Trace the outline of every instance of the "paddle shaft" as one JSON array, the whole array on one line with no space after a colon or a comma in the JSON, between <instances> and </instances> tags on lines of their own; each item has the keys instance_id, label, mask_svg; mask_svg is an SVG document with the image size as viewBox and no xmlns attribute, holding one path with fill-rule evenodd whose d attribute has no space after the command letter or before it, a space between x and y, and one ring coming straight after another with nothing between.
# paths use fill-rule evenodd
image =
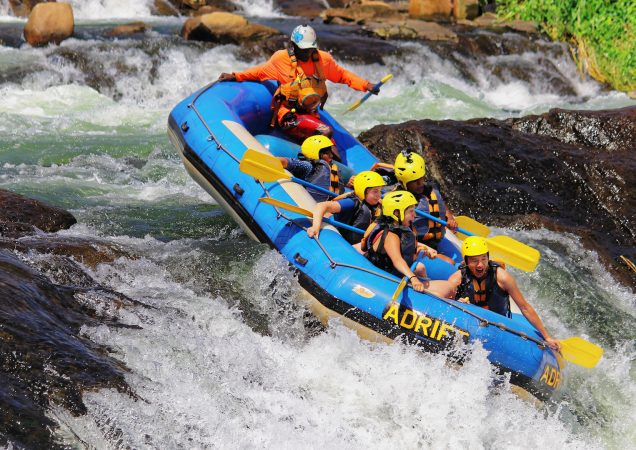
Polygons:
<instances>
[{"instance_id":1,"label":"paddle shaft","mask_svg":"<svg viewBox=\"0 0 636 450\"><path fill-rule=\"evenodd\" d=\"M289 204L273 198L269 197L259 198L261 202L290 211L307 216L308 217L313 217L313 212L310 211L295 205ZM323 221L332 225L338 227L363 235L364 234L364 230L338 221L330 217L323 217Z\"/></svg>"},{"instance_id":2,"label":"paddle shaft","mask_svg":"<svg viewBox=\"0 0 636 450\"><path fill-rule=\"evenodd\" d=\"M357 233L361 235L364 235L364 230L349 225L335 220L329 217L323 217L323 222L326 222L334 226L338 227Z\"/></svg>"},{"instance_id":3,"label":"paddle shaft","mask_svg":"<svg viewBox=\"0 0 636 450\"><path fill-rule=\"evenodd\" d=\"M366 93L361 99L355 102L346 112L349 112L354 110L358 107L363 103L368 100L373 93L371 92ZM373 90L377 90L378 89L386 82L392 78L392 74L388 74L390 75L385 76L382 80L375 85L374 84Z\"/></svg>"},{"instance_id":4,"label":"paddle shaft","mask_svg":"<svg viewBox=\"0 0 636 450\"><path fill-rule=\"evenodd\" d=\"M291 180L311 189L324 193L332 197L339 195L339 194L333 192L325 188L323 188L312 183L306 181L300 178L294 176L290 176Z\"/></svg>"},{"instance_id":5,"label":"paddle shaft","mask_svg":"<svg viewBox=\"0 0 636 450\"><path fill-rule=\"evenodd\" d=\"M441 224L445 226L448 226L448 222L441 219L423 211L418 209L415 210L416 214L417 214L427 218ZM457 230L458 231L466 235L471 236L475 236L475 234L462 228L458 227Z\"/></svg>"}]
</instances>

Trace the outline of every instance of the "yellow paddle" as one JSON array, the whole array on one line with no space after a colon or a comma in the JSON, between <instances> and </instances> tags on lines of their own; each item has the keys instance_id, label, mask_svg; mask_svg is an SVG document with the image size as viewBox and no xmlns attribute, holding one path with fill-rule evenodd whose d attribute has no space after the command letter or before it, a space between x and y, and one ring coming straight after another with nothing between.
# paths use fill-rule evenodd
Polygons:
<instances>
[{"instance_id":1,"label":"yellow paddle","mask_svg":"<svg viewBox=\"0 0 636 450\"><path fill-rule=\"evenodd\" d=\"M512 266L527 272L531 272L535 270L540 258L540 252L533 248L516 240L506 236L494 236L489 238L485 238L490 253L491 259L500 259Z\"/></svg>"},{"instance_id":2,"label":"yellow paddle","mask_svg":"<svg viewBox=\"0 0 636 450\"><path fill-rule=\"evenodd\" d=\"M455 216L455 219L459 227L471 232L475 235L482 237L488 237L490 231L489 227L469 217L465 216ZM459 238L463 240L468 236L458 231L456 233Z\"/></svg>"},{"instance_id":3,"label":"yellow paddle","mask_svg":"<svg viewBox=\"0 0 636 450\"><path fill-rule=\"evenodd\" d=\"M369 92L366 94L360 99L355 102L349 107L345 113L351 112L357 108L369 98L372 94L372 92ZM381 86L392 78L392 74L389 74L382 78L380 82L375 85L373 89L375 90L380 88Z\"/></svg>"},{"instance_id":4,"label":"yellow paddle","mask_svg":"<svg viewBox=\"0 0 636 450\"><path fill-rule=\"evenodd\" d=\"M241 160L240 167L241 171L265 182L271 182L283 179L290 179L300 184L331 196L337 195L326 189L291 175L284 169L281 162L275 157L252 149L248 149ZM503 236L495 236L486 239L492 254L497 258L512 266L528 272L533 271L538 264L541 255L537 250L509 237ZM417 209L415 212L447 226L447 222ZM462 229L465 235L477 234L471 231Z\"/></svg>"},{"instance_id":5,"label":"yellow paddle","mask_svg":"<svg viewBox=\"0 0 636 450\"><path fill-rule=\"evenodd\" d=\"M561 353L566 360L586 368L592 368L596 366L603 353L603 349L596 345L579 337L572 337L560 341L561 345Z\"/></svg>"}]
</instances>

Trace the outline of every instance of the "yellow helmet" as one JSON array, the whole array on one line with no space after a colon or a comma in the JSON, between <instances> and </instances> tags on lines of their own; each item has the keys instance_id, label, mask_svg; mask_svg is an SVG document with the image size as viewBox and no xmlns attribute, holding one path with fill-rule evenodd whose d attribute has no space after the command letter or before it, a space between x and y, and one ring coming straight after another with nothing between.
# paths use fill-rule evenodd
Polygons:
<instances>
[{"instance_id":1,"label":"yellow helmet","mask_svg":"<svg viewBox=\"0 0 636 450\"><path fill-rule=\"evenodd\" d=\"M462 255L464 258L470 256L476 256L485 254L489 253L487 242L484 238L477 236L469 236L462 244Z\"/></svg>"},{"instance_id":2,"label":"yellow helmet","mask_svg":"<svg viewBox=\"0 0 636 450\"><path fill-rule=\"evenodd\" d=\"M375 172L371 171L363 171L356 175L353 182L354 193L361 201L365 200L366 189L369 188L381 187L386 185L386 183L382 176Z\"/></svg>"},{"instance_id":3,"label":"yellow helmet","mask_svg":"<svg viewBox=\"0 0 636 450\"><path fill-rule=\"evenodd\" d=\"M425 161L423 157L414 152L402 151L397 156L395 160L394 167L395 174L399 182L400 182L405 188L408 182L420 179L425 176Z\"/></svg>"},{"instance_id":4,"label":"yellow helmet","mask_svg":"<svg viewBox=\"0 0 636 450\"><path fill-rule=\"evenodd\" d=\"M314 160L320 160L320 151L324 149L328 148L334 145L332 141L327 136L321 135L317 135L306 138L301 146L301 152L306 158Z\"/></svg>"},{"instance_id":5,"label":"yellow helmet","mask_svg":"<svg viewBox=\"0 0 636 450\"><path fill-rule=\"evenodd\" d=\"M385 195L382 201L382 215L396 220L401 223L403 219L405 210L411 206L417 205L417 201L413 194L407 191L401 190L391 192ZM395 210L399 210L399 218L395 214Z\"/></svg>"}]
</instances>

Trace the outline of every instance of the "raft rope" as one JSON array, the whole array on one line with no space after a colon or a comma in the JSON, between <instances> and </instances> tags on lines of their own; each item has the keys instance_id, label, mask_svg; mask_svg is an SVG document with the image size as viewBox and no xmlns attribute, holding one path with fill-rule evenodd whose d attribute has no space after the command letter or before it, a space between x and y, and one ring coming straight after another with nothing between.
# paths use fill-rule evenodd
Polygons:
<instances>
[{"instance_id":1,"label":"raft rope","mask_svg":"<svg viewBox=\"0 0 636 450\"><path fill-rule=\"evenodd\" d=\"M525 333L512 329L500 322L492 322L463 307L456 301L443 298L436 295L427 290L427 294L453 307L478 320L480 326L484 327L491 326L495 326L503 331L508 332L521 338L536 343L540 349L546 349L546 342L530 336ZM236 156L226 149L223 145L216 137L199 111L196 109L195 104L199 97L219 81L213 81L199 91L187 107L194 112L209 133L208 141L214 141L218 150L222 150L240 165L240 161ZM321 250L330 262L330 267L334 269L339 266L359 270L395 282L399 284L400 280L396 277L387 275L355 265L341 263L333 259L317 237L313 238ZM296 219L291 218L281 211L278 207L274 206L277 212L277 218L281 217L293 224L306 231L307 228L296 222ZM270 193L261 180L256 180L269 198L273 198Z\"/></svg>"}]
</instances>

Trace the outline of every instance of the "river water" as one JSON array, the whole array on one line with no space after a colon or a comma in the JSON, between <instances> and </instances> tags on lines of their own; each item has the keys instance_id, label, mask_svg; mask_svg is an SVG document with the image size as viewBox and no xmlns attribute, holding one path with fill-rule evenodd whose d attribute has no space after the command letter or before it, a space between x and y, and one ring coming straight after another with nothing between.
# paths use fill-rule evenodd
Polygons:
<instances>
[{"instance_id":1,"label":"river water","mask_svg":"<svg viewBox=\"0 0 636 450\"><path fill-rule=\"evenodd\" d=\"M497 383L484 351L479 349L461 369L449 367L442 356L422 354L413 348L372 344L361 340L337 321L324 331L295 300L299 298L299 287L279 254L251 241L186 173L165 132L168 113L177 102L224 71L241 70L259 61L237 60L237 47L188 44L174 38L182 19L150 17L149 2L73 0L80 39L68 39L59 49L0 46L0 187L69 209L79 223L60 235L95 238L118 245L136 256L86 269L98 282L156 309L130 307L114 312L121 321L141 328L84 327L81 334L111 349L131 370L126 379L139 398L107 389L83 394L88 413L76 418L60 407L52 406L49 416L60 425L60 441L79 448L387 448L634 448L636 444L636 297L618 285L600 265L596 254L582 249L577 237L546 231L494 230L528 243L543 252L539 269L531 274L515 272L522 289L554 335L561 337L580 335L605 347L605 355L596 370L572 367L562 401L540 409L512 394L506 379ZM402 44L407 57L383 57L383 65L343 64L371 81L393 72L395 78L353 115L342 114L359 94L337 86L332 88L328 108L351 132L358 133L378 123L397 123L417 118L458 119L519 116L559 107L602 109L636 104L621 93L603 90L593 81L581 79L564 51L494 57L472 63L474 78L466 80L459 69L419 43ZM560 95L541 75L528 80L490 76L492 65L545 64L546 59L569 83L575 95ZM143 41L136 39L107 40L90 37L95 29L142 17L154 28ZM290 27L295 23L266 7L249 10ZM20 29L25 23L5 15L0 27ZM8 14L8 1L2 0L0 13Z\"/></svg>"}]
</instances>

